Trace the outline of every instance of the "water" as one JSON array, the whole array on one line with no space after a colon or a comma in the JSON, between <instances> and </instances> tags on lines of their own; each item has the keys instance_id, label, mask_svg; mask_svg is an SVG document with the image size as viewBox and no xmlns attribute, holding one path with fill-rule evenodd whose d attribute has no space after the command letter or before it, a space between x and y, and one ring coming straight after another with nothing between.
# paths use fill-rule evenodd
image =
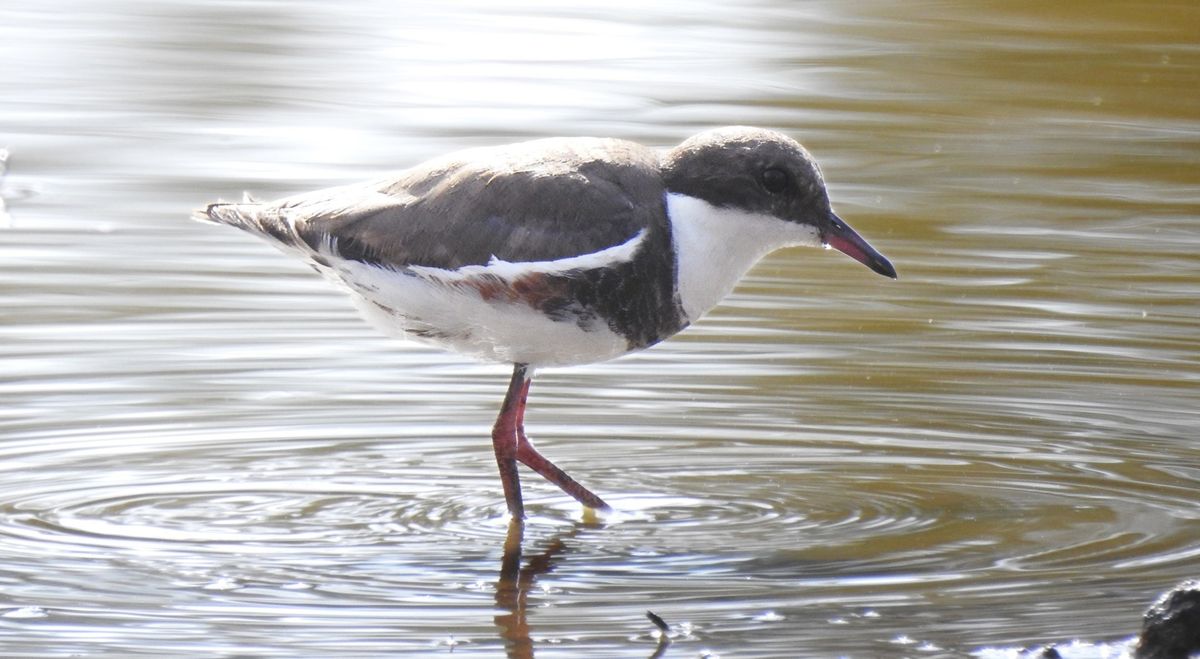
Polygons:
<instances>
[{"instance_id":1,"label":"water","mask_svg":"<svg viewBox=\"0 0 1200 659\"><path fill-rule=\"evenodd\" d=\"M1200 9L1193 3L1092 3L1084 13L1016 0L950 6L940 3L611 3L604 8L532 3L95 3L59 1L0 8L0 146L10 149L0 250L0 641L3 656L106 657L650 656L658 645L648 608L672 626L664 657L953 657L1083 639L1075 650L1118 653L1154 595L1200 570L1199 421L1200 215ZM773 254L709 318L663 346L606 364L543 372L534 383L528 425L540 448L618 509L597 521L534 476L524 479L531 520L515 555L487 435L509 371L376 336L341 296L305 268L240 233L186 221L191 207L248 190L264 198L365 178L457 148L551 135L614 135L666 146L704 127L735 123L769 125L799 137L821 161L838 211L896 263L902 278L891 283L838 254L799 249Z\"/></svg>"}]
</instances>

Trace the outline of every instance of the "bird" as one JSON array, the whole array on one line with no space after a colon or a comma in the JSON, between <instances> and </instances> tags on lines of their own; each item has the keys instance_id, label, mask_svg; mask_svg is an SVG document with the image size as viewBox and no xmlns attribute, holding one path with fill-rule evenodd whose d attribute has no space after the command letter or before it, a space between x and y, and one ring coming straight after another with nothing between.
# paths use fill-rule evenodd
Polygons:
<instances>
[{"instance_id":1,"label":"bird","mask_svg":"<svg viewBox=\"0 0 1200 659\"><path fill-rule=\"evenodd\" d=\"M511 364L513 370L491 434L508 514L516 521L525 517L518 465L523 464L590 509L606 512L608 504L541 454L526 435L523 419L535 370L599 362L648 348L683 330L716 305L759 259L780 248L798 246L834 248L887 278L897 278L895 267L833 211L821 170L805 147L782 132L743 125L705 130L670 148L658 149L618 138L556 137L458 151L373 180L294 195L272 202L215 202L193 213L195 219L244 229L305 262L348 294L366 320L386 333L434 345L483 361Z\"/></svg>"}]
</instances>

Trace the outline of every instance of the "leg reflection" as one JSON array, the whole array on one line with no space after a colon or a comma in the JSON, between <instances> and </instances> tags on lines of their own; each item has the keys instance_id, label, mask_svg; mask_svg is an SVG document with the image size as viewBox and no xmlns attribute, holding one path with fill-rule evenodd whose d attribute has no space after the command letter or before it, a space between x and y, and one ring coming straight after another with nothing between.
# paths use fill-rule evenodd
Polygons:
<instances>
[{"instance_id":1,"label":"leg reflection","mask_svg":"<svg viewBox=\"0 0 1200 659\"><path fill-rule=\"evenodd\" d=\"M565 534L550 541L545 550L533 557L522 567L522 546L524 525L520 517L513 517L510 521L505 541L500 571L495 590L495 600L498 613L494 619L505 645L507 657L511 659L533 659L534 653L527 616L527 597L537 578L553 571L564 554L567 546L566 542L587 528L596 526L586 521ZM660 630L656 647L649 657L655 659L662 657L671 643L667 625L655 614L648 612L651 620Z\"/></svg>"},{"instance_id":2,"label":"leg reflection","mask_svg":"<svg viewBox=\"0 0 1200 659\"><path fill-rule=\"evenodd\" d=\"M534 655L527 618L527 596L537 577L552 570L558 556L565 548L565 543L560 539L553 540L544 552L530 559L527 567L521 568L522 554L521 550L524 526L520 518L514 517L509 524L495 597L497 609L504 612L495 616L495 623L499 627L506 646L507 656L511 659L532 659Z\"/></svg>"}]
</instances>

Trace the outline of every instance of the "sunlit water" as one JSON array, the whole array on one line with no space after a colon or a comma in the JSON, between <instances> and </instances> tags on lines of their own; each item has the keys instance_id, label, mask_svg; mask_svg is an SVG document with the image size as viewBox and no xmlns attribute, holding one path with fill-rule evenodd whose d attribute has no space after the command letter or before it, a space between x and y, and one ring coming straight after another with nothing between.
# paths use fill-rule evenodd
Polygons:
<instances>
[{"instance_id":1,"label":"sunlit water","mask_svg":"<svg viewBox=\"0 0 1200 659\"><path fill-rule=\"evenodd\" d=\"M483 3L58 3L0 8L0 146L10 149L0 253L0 655L9 656L137 656L370 657L400 655L648 657L660 646L646 609L671 625L665 657L1015 656L1017 649L1083 639L1063 656L1117 655L1155 594L1200 571L1200 350L1200 94L1196 5L1091 3L1084 15L1025 2L972 3L969 9L907 3L616 4L602 9ZM665 345L607 364L541 373L534 384L528 427L544 451L617 508L603 519L583 519L577 505L532 475L524 479L531 514L519 558L513 550L488 435L508 371L380 337L355 317L347 301L308 270L243 234L186 221L192 206L249 189L262 198L365 178L455 148L549 135L610 134L666 146L703 127L733 123L780 127L802 140L822 162L838 211L897 264L902 279L888 282L836 253L797 249L770 256L713 315Z\"/></svg>"}]
</instances>

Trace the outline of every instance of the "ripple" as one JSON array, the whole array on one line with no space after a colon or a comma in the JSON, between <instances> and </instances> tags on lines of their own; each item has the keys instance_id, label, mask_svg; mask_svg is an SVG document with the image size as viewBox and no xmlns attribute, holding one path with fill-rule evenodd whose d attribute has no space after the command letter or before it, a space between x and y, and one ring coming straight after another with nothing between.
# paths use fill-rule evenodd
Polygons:
<instances>
[{"instance_id":1,"label":"ripple","mask_svg":"<svg viewBox=\"0 0 1200 659\"><path fill-rule=\"evenodd\" d=\"M131 487L101 487L73 493L82 500L45 507L49 502L36 497L21 502L21 508L44 508L43 512L16 520L50 532L89 537L101 541L139 541L191 543L308 543L331 539L352 544L375 524L389 521L398 505L396 495L363 488L335 487L287 481L266 484L168 483ZM47 498L58 499L61 493L47 493Z\"/></svg>"},{"instance_id":2,"label":"ripple","mask_svg":"<svg viewBox=\"0 0 1200 659\"><path fill-rule=\"evenodd\" d=\"M624 492L608 497L618 511L605 519L609 532L637 549L628 566L653 572L668 567L816 580L874 573L899 575L892 582L960 581L985 571L1040 573L1085 565L1135 571L1152 565L1185 567L1197 554L1183 520L1195 517L1193 485L1141 482L1147 475L1130 473L1131 463L1075 446L1075 454L997 445L987 463L971 463L950 459L851 460L849 454L780 456L770 451L747 447L673 451L681 458L640 459L638 470L621 469ZM679 467L680 460L719 464L723 458L732 469ZM970 449L976 456L990 452L987 444L975 443ZM921 450L899 441L891 451Z\"/></svg>"},{"instance_id":3,"label":"ripple","mask_svg":"<svg viewBox=\"0 0 1200 659\"><path fill-rule=\"evenodd\" d=\"M0 540L6 551L38 556L52 550L78 556L147 552L198 552L206 554L283 554L303 548L319 555L364 550L383 544L455 542L483 541L498 547L507 528L502 503L483 445L478 459L472 456L469 481L440 467L462 460L465 456L435 450L395 461L381 470L377 442L344 441L340 446L287 437L294 430L285 426L262 432L243 428L251 440L184 431L156 434L155 442L133 441L122 429L55 446L30 440L4 446L7 483L0 506ZM244 452L230 461L227 448L233 442ZM36 471L22 473L21 469L36 464Z\"/></svg>"},{"instance_id":4,"label":"ripple","mask_svg":"<svg viewBox=\"0 0 1200 659\"><path fill-rule=\"evenodd\" d=\"M702 423L670 433L690 439L663 437L664 427L598 424L617 417L597 414L590 425L546 426L551 456L566 455L561 463L609 500L616 511L580 528L580 507L532 474L524 478L533 541L579 532L595 539L600 562L627 573L655 575L683 570L706 574L798 579L813 583L859 575L896 583L955 582L989 570L1027 574L1088 565L1126 571L1187 564L1198 556L1181 521L1195 520L1195 471L1127 460L1086 442L1015 441L1005 432L920 437L903 430L881 435L875 426L828 428L797 443L768 408L755 412L763 428L743 424L736 443L726 439L731 429ZM42 439L14 440L0 450L6 475L0 537L5 550L29 556L58 552L77 557L170 553L206 556L259 555L282 559L297 554L343 567L385 548L401 549L406 561L449 566L454 560L443 547L477 547L476 555L496 554L508 527L483 427L413 424L396 433L390 412L373 417L369 407L350 422L345 414L314 412L302 426L238 420L235 429L210 424L192 429L126 424L50 444ZM287 569L278 574L279 583L320 583L321 575ZM606 441L578 442L577 437L606 437Z\"/></svg>"}]
</instances>

